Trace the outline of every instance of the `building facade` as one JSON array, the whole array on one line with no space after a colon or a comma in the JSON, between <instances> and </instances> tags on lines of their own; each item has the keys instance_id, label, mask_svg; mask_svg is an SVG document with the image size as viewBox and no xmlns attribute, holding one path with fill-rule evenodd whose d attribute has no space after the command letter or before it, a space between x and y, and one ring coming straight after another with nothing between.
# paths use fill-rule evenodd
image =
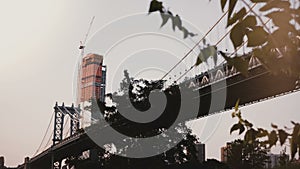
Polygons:
<instances>
[{"instance_id":1,"label":"building facade","mask_svg":"<svg viewBox=\"0 0 300 169\"><path fill-rule=\"evenodd\" d=\"M265 162L264 168L269 169L276 167L280 165L280 158L284 155L282 154L274 154L271 153L267 154L268 159ZM230 151L231 147L231 143L226 143L226 146L222 147L221 148L221 162L227 163L228 162L228 158ZM289 156L287 155L285 155L283 161L284 159L287 164L289 160Z\"/></svg>"},{"instance_id":2,"label":"building facade","mask_svg":"<svg viewBox=\"0 0 300 169\"><path fill-rule=\"evenodd\" d=\"M265 165L265 168L267 169L274 168L281 165L280 162L280 161L285 163L286 165L289 161L289 156L285 154L273 154L271 153L266 156L268 156L268 160Z\"/></svg>"},{"instance_id":3,"label":"building facade","mask_svg":"<svg viewBox=\"0 0 300 169\"><path fill-rule=\"evenodd\" d=\"M196 143L195 146L197 152L196 156L197 154L197 160L201 163L205 162L205 144L200 143Z\"/></svg>"},{"instance_id":4,"label":"building facade","mask_svg":"<svg viewBox=\"0 0 300 169\"><path fill-rule=\"evenodd\" d=\"M268 154L267 157L268 155L268 160L265 165L265 168L270 169L268 168L273 168L277 166L279 166L280 156L280 154Z\"/></svg>"},{"instance_id":5,"label":"building facade","mask_svg":"<svg viewBox=\"0 0 300 169\"><path fill-rule=\"evenodd\" d=\"M93 109L93 104L96 104L90 99L96 99L102 101L106 100L105 99L106 77L106 67L103 63L103 57L102 55L94 54L91 53L86 55L86 56L82 58L81 71L79 77L80 82L79 80L78 102L78 104L92 101L91 104L92 104L91 117L90 115L91 125L96 119L96 121L102 118L103 117L99 109ZM94 148L83 153L83 157L94 159L98 157L97 152Z\"/></svg>"},{"instance_id":6,"label":"building facade","mask_svg":"<svg viewBox=\"0 0 300 169\"><path fill-rule=\"evenodd\" d=\"M226 163L228 160L228 155L231 144L232 143L227 143L226 146L222 147L221 148L221 162L222 162Z\"/></svg>"},{"instance_id":7,"label":"building facade","mask_svg":"<svg viewBox=\"0 0 300 169\"><path fill-rule=\"evenodd\" d=\"M81 81L79 95L79 99L81 103L83 102L90 101L92 97L93 98L99 99L104 102L105 95L106 77L106 67L103 63L103 56L96 54L88 54L82 59L81 72L81 77L79 78Z\"/></svg>"}]
</instances>

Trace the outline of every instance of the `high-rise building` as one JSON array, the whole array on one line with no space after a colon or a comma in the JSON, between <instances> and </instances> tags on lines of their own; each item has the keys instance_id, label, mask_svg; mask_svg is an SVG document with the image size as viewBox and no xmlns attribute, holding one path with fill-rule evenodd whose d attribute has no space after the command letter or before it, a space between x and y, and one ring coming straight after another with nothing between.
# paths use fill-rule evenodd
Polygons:
<instances>
[{"instance_id":1,"label":"high-rise building","mask_svg":"<svg viewBox=\"0 0 300 169\"><path fill-rule=\"evenodd\" d=\"M91 98L99 99L104 102L105 95L106 75L106 67L103 63L103 56L96 54L88 54L82 59L81 70L81 77L79 78L81 81L79 95L79 102L91 101Z\"/></svg>"},{"instance_id":2,"label":"high-rise building","mask_svg":"<svg viewBox=\"0 0 300 169\"><path fill-rule=\"evenodd\" d=\"M221 147L221 162L227 163L226 162L228 161L228 157L230 146L231 148L231 143L228 142L225 147Z\"/></svg>"},{"instance_id":3,"label":"high-rise building","mask_svg":"<svg viewBox=\"0 0 300 169\"><path fill-rule=\"evenodd\" d=\"M285 154L277 154L269 153L268 155L267 153L268 159L265 164L265 168L269 169L270 168L276 168L274 167L280 166L280 161L283 160L282 162L285 162L287 164L289 161L289 156Z\"/></svg>"},{"instance_id":4,"label":"high-rise building","mask_svg":"<svg viewBox=\"0 0 300 169\"><path fill-rule=\"evenodd\" d=\"M279 165L281 163L279 162L281 157L282 156L286 159L282 159L286 161L286 164L289 160L289 156L285 155L284 157L282 154L275 154L269 153L271 154L267 154L268 159L265 162L264 168L273 168ZM228 162L228 158L229 154L232 144L228 142L226 145L227 146L221 147L221 162L227 163Z\"/></svg>"},{"instance_id":5,"label":"high-rise building","mask_svg":"<svg viewBox=\"0 0 300 169\"><path fill-rule=\"evenodd\" d=\"M103 117L99 109L98 109L94 107L97 107L92 105L96 103L91 100L91 99L96 99L102 101L104 101L105 97L106 79L106 67L103 63L103 57L102 55L94 54L91 53L86 55L86 56L82 58L81 69L79 75L78 87L77 100L78 103L90 102L91 101L92 107L90 111L91 113L90 119L91 125L96 119L96 121L102 118ZM96 149L90 149L92 150L85 151L82 156L82 157L94 159L98 157Z\"/></svg>"},{"instance_id":6,"label":"high-rise building","mask_svg":"<svg viewBox=\"0 0 300 169\"><path fill-rule=\"evenodd\" d=\"M195 146L197 153L196 151L197 154L196 155L199 162L202 163L205 161L205 144L200 143L196 143Z\"/></svg>"}]
</instances>

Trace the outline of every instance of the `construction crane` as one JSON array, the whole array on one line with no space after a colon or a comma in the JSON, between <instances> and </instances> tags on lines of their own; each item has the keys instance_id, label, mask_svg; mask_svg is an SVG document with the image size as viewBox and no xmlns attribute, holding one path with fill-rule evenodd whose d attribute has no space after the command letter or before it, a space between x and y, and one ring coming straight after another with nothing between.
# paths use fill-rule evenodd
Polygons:
<instances>
[{"instance_id":1,"label":"construction crane","mask_svg":"<svg viewBox=\"0 0 300 169\"><path fill-rule=\"evenodd\" d=\"M80 56L78 64L77 81L77 85L76 90L78 90L74 92L76 92L76 103L79 104L80 104L81 90L81 75L82 71L81 73L82 60L84 56L84 51L87 39L94 21L95 17L96 16L93 16L90 23L88 28L87 33L86 33L84 38L83 41L80 41L80 45L79 48L80 52Z\"/></svg>"},{"instance_id":2,"label":"construction crane","mask_svg":"<svg viewBox=\"0 0 300 169\"><path fill-rule=\"evenodd\" d=\"M93 23L95 18L95 16L93 16L89 25L89 27L87 33L86 33L83 41L80 41L79 51L80 49L81 51L81 56L83 57L84 54L85 44L89 34Z\"/></svg>"}]
</instances>

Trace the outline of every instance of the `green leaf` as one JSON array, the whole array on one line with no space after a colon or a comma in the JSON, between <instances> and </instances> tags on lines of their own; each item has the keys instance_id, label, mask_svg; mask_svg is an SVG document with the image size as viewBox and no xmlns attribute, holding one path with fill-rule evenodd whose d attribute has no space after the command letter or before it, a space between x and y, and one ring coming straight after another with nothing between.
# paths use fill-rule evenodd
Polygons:
<instances>
[{"instance_id":1,"label":"green leaf","mask_svg":"<svg viewBox=\"0 0 300 169\"><path fill-rule=\"evenodd\" d=\"M200 57L197 57L197 59L195 65L196 66L200 65L202 63L202 59L201 61Z\"/></svg>"},{"instance_id":2,"label":"green leaf","mask_svg":"<svg viewBox=\"0 0 300 169\"><path fill-rule=\"evenodd\" d=\"M272 12L266 15L267 17L271 18L273 23L277 26L281 28L284 27L289 24L289 23L292 18L291 14L289 12L283 11L275 11L273 12Z\"/></svg>"},{"instance_id":3,"label":"green leaf","mask_svg":"<svg viewBox=\"0 0 300 169\"><path fill-rule=\"evenodd\" d=\"M217 47L216 46L212 46L215 48L211 50L213 50L211 54L212 54L213 59L214 63L214 65L217 65L218 56Z\"/></svg>"},{"instance_id":4,"label":"green leaf","mask_svg":"<svg viewBox=\"0 0 300 169\"><path fill-rule=\"evenodd\" d=\"M280 129L279 131L278 129L279 138L281 146L284 144L289 134L285 132L285 131Z\"/></svg>"},{"instance_id":5,"label":"green leaf","mask_svg":"<svg viewBox=\"0 0 300 169\"><path fill-rule=\"evenodd\" d=\"M254 125L247 120L244 121L245 126L252 128L253 126Z\"/></svg>"},{"instance_id":6,"label":"green leaf","mask_svg":"<svg viewBox=\"0 0 300 169\"><path fill-rule=\"evenodd\" d=\"M227 27L228 27L233 24L237 22L238 20L242 20L244 17L245 15L246 17L246 9L243 7L240 11L234 14L232 18L228 19Z\"/></svg>"},{"instance_id":7,"label":"green leaf","mask_svg":"<svg viewBox=\"0 0 300 169\"><path fill-rule=\"evenodd\" d=\"M202 49L199 54L198 57L202 62L206 62L209 57L216 57L217 53L217 49L216 46L209 46L207 47Z\"/></svg>"},{"instance_id":8,"label":"green leaf","mask_svg":"<svg viewBox=\"0 0 300 169\"><path fill-rule=\"evenodd\" d=\"M152 0L150 4L149 13L158 11L163 12L163 7L162 2L160 2L156 0Z\"/></svg>"},{"instance_id":9,"label":"green leaf","mask_svg":"<svg viewBox=\"0 0 300 169\"><path fill-rule=\"evenodd\" d=\"M248 42L247 46L250 47L254 47L262 45L266 42L268 38L268 34L264 29L264 28L260 26L255 26L257 27L254 27L252 31L247 31L246 36L247 34Z\"/></svg>"},{"instance_id":10,"label":"green leaf","mask_svg":"<svg viewBox=\"0 0 300 169\"><path fill-rule=\"evenodd\" d=\"M289 1L275 0L271 1L270 1L264 5L264 6L260 8L260 11L264 11L262 12L266 11L276 8L284 9L286 10L290 9L290 5L291 5Z\"/></svg>"},{"instance_id":11,"label":"green leaf","mask_svg":"<svg viewBox=\"0 0 300 169\"><path fill-rule=\"evenodd\" d=\"M241 23L245 28L249 27L252 28L257 25L257 21L255 16L253 15L248 15Z\"/></svg>"},{"instance_id":12,"label":"green leaf","mask_svg":"<svg viewBox=\"0 0 300 169\"><path fill-rule=\"evenodd\" d=\"M161 28L162 27L168 22L168 20L173 16L167 13L160 13L162 20Z\"/></svg>"},{"instance_id":13,"label":"green leaf","mask_svg":"<svg viewBox=\"0 0 300 169\"><path fill-rule=\"evenodd\" d=\"M199 35L191 32L190 32L187 34L192 37Z\"/></svg>"},{"instance_id":14,"label":"green leaf","mask_svg":"<svg viewBox=\"0 0 300 169\"><path fill-rule=\"evenodd\" d=\"M179 30L182 30L182 22L180 17L179 16L179 15L174 16L176 17L172 17L172 27L175 32L175 30L176 26Z\"/></svg>"},{"instance_id":15,"label":"green leaf","mask_svg":"<svg viewBox=\"0 0 300 169\"><path fill-rule=\"evenodd\" d=\"M242 25L244 24L238 23L231 29L230 36L230 38L233 44L235 49L240 46L243 42L243 37L245 36L246 30L245 32L245 27Z\"/></svg>"},{"instance_id":16,"label":"green leaf","mask_svg":"<svg viewBox=\"0 0 300 169\"><path fill-rule=\"evenodd\" d=\"M221 6L223 12L224 10L224 8L227 2L227 0L221 0Z\"/></svg>"},{"instance_id":17,"label":"green leaf","mask_svg":"<svg viewBox=\"0 0 300 169\"><path fill-rule=\"evenodd\" d=\"M267 130L260 128L258 128L258 132L257 137L260 138L268 136L269 134Z\"/></svg>"},{"instance_id":18,"label":"green leaf","mask_svg":"<svg viewBox=\"0 0 300 169\"><path fill-rule=\"evenodd\" d=\"M300 140L298 138L300 130L300 124L296 124L294 127L292 135L292 137L295 142L295 143L300 144Z\"/></svg>"},{"instance_id":19,"label":"green leaf","mask_svg":"<svg viewBox=\"0 0 300 169\"><path fill-rule=\"evenodd\" d=\"M255 28L256 24L257 26L257 21L255 16L251 15L249 15L243 20L241 20L236 24L234 26L231 30L230 34L230 38L233 44L235 49L241 45L242 45L244 37L246 34L247 30Z\"/></svg>"},{"instance_id":20,"label":"green leaf","mask_svg":"<svg viewBox=\"0 0 300 169\"><path fill-rule=\"evenodd\" d=\"M186 39L187 38L189 34L188 30L184 27L182 27L182 30L184 37L182 38Z\"/></svg>"},{"instance_id":21,"label":"green leaf","mask_svg":"<svg viewBox=\"0 0 300 169\"><path fill-rule=\"evenodd\" d=\"M236 114L236 115L240 120L241 118L241 111L239 110Z\"/></svg>"},{"instance_id":22,"label":"green leaf","mask_svg":"<svg viewBox=\"0 0 300 169\"><path fill-rule=\"evenodd\" d=\"M239 131L239 135L240 135L245 131L245 127L242 125L241 124Z\"/></svg>"},{"instance_id":23,"label":"green leaf","mask_svg":"<svg viewBox=\"0 0 300 169\"><path fill-rule=\"evenodd\" d=\"M240 135L245 131L245 127L243 125L240 129L239 134Z\"/></svg>"},{"instance_id":24,"label":"green leaf","mask_svg":"<svg viewBox=\"0 0 300 169\"><path fill-rule=\"evenodd\" d=\"M205 57L206 58L207 58L216 54L217 53L216 46L209 46L207 47L202 50L200 50L204 53Z\"/></svg>"},{"instance_id":25,"label":"green leaf","mask_svg":"<svg viewBox=\"0 0 300 169\"><path fill-rule=\"evenodd\" d=\"M291 159L295 159L294 158L297 152L297 145L293 139L292 137L290 140L291 157Z\"/></svg>"},{"instance_id":26,"label":"green leaf","mask_svg":"<svg viewBox=\"0 0 300 169\"><path fill-rule=\"evenodd\" d=\"M275 129L279 128L277 127L279 126L272 124L274 123L271 123L271 127Z\"/></svg>"},{"instance_id":27,"label":"green leaf","mask_svg":"<svg viewBox=\"0 0 300 169\"><path fill-rule=\"evenodd\" d=\"M268 139L270 148L275 145L276 145L276 143L278 139L277 135L275 130L274 130L269 134Z\"/></svg>"},{"instance_id":28,"label":"green leaf","mask_svg":"<svg viewBox=\"0 0 300 169\"><path fill-rule=\"evenodd\" d=\"M240 57L237 57L231 58L227 56L226 55L224 52L220 51L220 53L227 62L229 65L234 66L237 70L237 71L241 72L244 76L248 76L248 68L249 64L248 61Z\"/></svg>"},{"instance_id":29,"label":"green leaf","mask_svg":"<svg viewBox=\"0 0 300 169\"><path fill-rule=\"evenodd\" d=\"M258 132L252 128L251 129L247 131L244 137L245 142L251 144L256 140L256 136Z\"/></svg>"},{"instance_id":30,"label":"green leaf","mask_svg":"<svg viewBox=\"0 0 300 169\"><path fill-rule=\"evenodd\" d=\"M270 143L266 140L264 141L260 141L261 146L266 147L268 147L266 146Z\"/></svg>"},{"instance_id":31,"label":"green leaf","mask_svg":"<svg viewBox=\"0 0 300 169\"><path fill-rule=\"evenodd\" d=\"M239 123L233 125L230 131L230 133L231 135L233 131L239 130L239 135L243 133L245 131L245 127L239 122Z\"/></svg>"},{"instance_id":32,"label":"green leaf","mask_svg":"<svg viewBox=\"0 0 300 169\"><path fill-rule=\"evenodd\" d=\"M235 112L232 112L231 117L232 115L232 118L236 117Z\"/></svg>"},{"instance_id":33,"label":"green leaf","mask_svg":"<svg viewBox=\"0 0 300 169\"><path fill-rule=\"evenodd\" d=\"M236 123L238 124L235 124L231 127L230 132L231 135L232 133L233 132L237 130L239 130L241 124L240 123Z\"/></svg>"},{"instance_id":34,"label":"green leaf","mask_svg":"<svg viewBox=\"0 0 300 169\"><path fill-rule=\"evenodd\" d=\"M203 45L206 45L206 41L207 41L204 37L203 41Z\"/></svg>"},{"instance_id":35,"label":"green leaf","mask_svg":"<svg viewBox=\"0 0 300 169\"><path fill-rule=\"evenodd\" d=\"M200 53L199 53L197 58L198 58L202 61L200 62L204 62L208 59L206 58L205 57L202 51L200 51ZM198 61L198 63L199 63L199 62Z\"/></svg>"},{"instance_id":36,"label":"green leaf","mask_svg":"<svg viewBox=\"0 0 300 169\"><path fill-rule=\"evenodd\" d=\"M237 0L230 0L229 3L228 17L228 20L230 18L235 7L237 3Z\"/></svg>"}]
</instances>

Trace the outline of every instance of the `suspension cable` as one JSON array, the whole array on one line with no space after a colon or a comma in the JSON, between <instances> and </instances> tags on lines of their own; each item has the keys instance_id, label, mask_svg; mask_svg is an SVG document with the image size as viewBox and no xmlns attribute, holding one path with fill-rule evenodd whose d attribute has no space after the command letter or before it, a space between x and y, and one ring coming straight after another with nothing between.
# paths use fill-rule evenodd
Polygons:
<instances>
[{"instance_id":1,"label":"suspension cable","mask_svg":"<svg viewBox=\"0 0 300 169\"><path fill-rule=\"evenodd\" d=\"M52 123L54 115L54 111L51 116L51 118L47 128L41 142L38 148L34 154L33 156L34 156L39 152L42 145L46 137Z\"/></svg>"},{"instance_id":2,"label":"suspension cable","mask_svg":"<svg viewBox=\"0 0 300 169\"><path fill-rule=\"evenodd\" d=\"M248 39L242 43L239 47L238 46L236 50L235 48L235 51L230 54L229 57L230 57L237 53L248 41ZM176 80L175 82L177 82L183 77L196 66L194 65L189 69ZM270 22L271 19L270 18L263 24L268 24L266 23ZM225 60L221 63L221 64L225 63ZM225 38L222 37L221 39L223 40ZM221 41L218 41L219 44ZM228 35L227 33L225 36Z\"/></svg>"},{"instance_id":3,"label":"suspension cable","mask_svg":"<svg viewBox=\"0 0 300 169\"><path fill-rule=\"evenodd\" d=\"M227 14L229 10L227 10L219 19L213 26L214 27L210 28L208 32L193 46L194 47L190 49L184 56L184 57L175 64L161 79L162 80L172 71L188 56L189 56L189 55L206 37L221 21L226 15ZM233 27L216 43L215 47L216 46L217 46L230 32ZM247 14L253 10L253 9L257 4L258 3L254 3L254 4L246 14ZM194 67L193 65L192 67ZM190 69L192 69L191 67ZM186 74L185 72L184 74Z\"/></svg>"},{"instance_id":4,"label":"suspension cable","mask_svg":"<svg viewBox=\"0 0 300 169\"><path fill-rule=\"evenodd\" d=\"M214 46L216 46L220 44L231 31L234 27L231 27L229 31L226 32L226 34L222 36ZM193 66L180 76L175 82L179 81L182 77L183 77L196 66L194 64ZM237 52L248 40L244 42L243 41L242 45L239 46L230 56L231 56ZM252 11L250 10L254 10L253 9L257 4L258 3L254 3L249 11L247 11L246 15ZM222 64L224 62L223 60ZM269 22L268 20L267 22Z\"/></svg>"},{"instance_id":5,"label":"suspension cable","mask_svg":"<svg viewBox=\"0 0 300 169\"><path fill-rule=\"evenodd\" d=\"M52 136L53 138L54 132L53 130L46 144L43 148L45 150L49 144L51 140Z\"/></svg>"},{"instance_id":6,"label":"suspension cable","mask_svg":"<svg viewBox=\"0 0 300 169\"><path fill-rule=\"evenodd\" d=\"M203 41L210 32L217 26L226 15L227 14L229 10L227 10L219 19L208 31L193 47L184 55L184 57L173 66L161 79L162 80L172 71L188 56L189 56L189 55L201 42L202 41Z\"/></svg>"}]
</instances>

